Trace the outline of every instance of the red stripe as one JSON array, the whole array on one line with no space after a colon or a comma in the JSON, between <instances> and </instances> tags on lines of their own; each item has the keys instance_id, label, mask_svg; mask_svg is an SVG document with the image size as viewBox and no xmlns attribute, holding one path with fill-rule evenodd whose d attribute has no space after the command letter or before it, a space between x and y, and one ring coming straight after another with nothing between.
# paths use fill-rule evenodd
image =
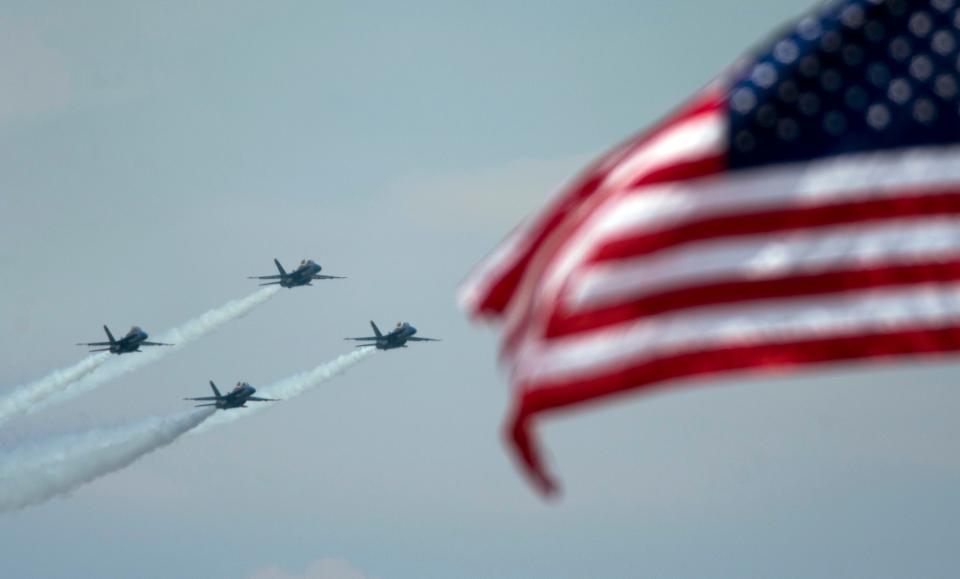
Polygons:
<instances>
[{"instance_id":1,"label":"red stripe","mask_svg":"<svg viewBox=\"0 0 960 579\"><path fill-rule=\"evenodd\" d=\"M942 255L930 257L927 263L903 265L887 265L868 268L847 268L802 275L795 274L771 279L731 280L671 289L605 306L565 314L559 306L551 319L546 334L547 338L555 338L681 310L700 307L770 299L778 299L829 294L841 294L894 286L905 286L938 282L960 281L960 247L949 256Z\"/></svg>"},{"instance_id":2,"label":"red stripe","mask_svg":"<svg viewBox=\"0 0 960 579\"><path fill-rule=\"evenodd\" d=\"M526 271L531 259L545 241L584 201L595 194L611 171L623 160L629 158L653 139L676 124L702 114L718 110L722 107L721 95L714 92L706 92L684 106L673 116L650 131L633 137L604 155L588 167L544 214L531 229L530 239L526 241L527 247L517 255L505 258L513 261L513 265L505 269L498 279L477 302L472 313L476 316L497 317L505 311ZM696 167L689 167L687 171L680 170L675 177L667 166L655 173L663 180L681 178L692 171L696 176L703 176L707 170L718 171L723 169L724 162L719 158Z\"/></svg>"},{"instance_id":3,"label":"red stripe","mask_svg":"<svg viewBox=\"0 0 960 579\"><path fill-rule=\"evenodd\" d=\"M848 336L774 344L761 343L748 346L717 348L665 357L607 371L603 374L569 383L543 383L519 385L517 389L521 393L508 427L508 433L521 464L539 489L548 495L557 487L545 468L532 429L531 420L539 414L580 403L594 401L630 391L646 389L684 378L705 377L737 370L762 371L784 371L797 369L801 366L851 360L888 358L905 355L928 355L960 352L960 324L937 329L917 328L888 333L864 333Z\"/></svg>"},{"instance_id":4,"label":"red stripe","mask_svg":"<svg viewBox=\"0 0 960 579\"><path fill-rule=\"evenodd\" d=\"M643 174L622 189L623 191L631 190L644 186L675 181L690 180L717 174L725 170L727 166L725 155L715 155L688 161L678 162L658 168Z\"/></svg>"},{"instance_id":5,"label":"red stripe","mask_svg":"<svg viewBox=\"0 0 960 579\"><path fill-rule=\"evenodd\" d=\"M753 235L783 232L848 223L861 223L913 217L960 214L960 191L953 188L940 191L909 190L894 198L826 205L785 208L767 211L741 211L736 214L702 219L654 231L645 228L642 232L630 233L618 238L607 241L591 255L589 262L601 262L635 257L693 242L735 236ZM808 204L810 200L797 200L798 204Z\"/></svg>"}]
</instances>

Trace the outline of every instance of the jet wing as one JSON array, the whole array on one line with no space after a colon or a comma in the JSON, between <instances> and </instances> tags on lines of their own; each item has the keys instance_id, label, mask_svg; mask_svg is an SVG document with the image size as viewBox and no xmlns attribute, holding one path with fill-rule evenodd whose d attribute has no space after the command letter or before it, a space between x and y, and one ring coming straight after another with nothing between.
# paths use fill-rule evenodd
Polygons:
<instances>
[{"instance_id":1,"label":"jet wing","mask_svg":"<svg viewBox=\"0 0 960 579\"><path fill-rule=\"evenodd\" d=\"M346 279L346 277L344 276L337 276L323 275L317 274L312 277L312 279Z\"/></svg>"},{"instance_id":2,"label":"jet wing","mask_svg":"<svg viewBox=\"0 0 960 579\"><path fill-rule=\"evenodd\" d=\"M406 339L409 341L442 341L441 339L437 339L421 337L410 337Z\"/></svg>"},{"instance_id":3,"label":"jet wing","mask_svg":"<svg viewBox=\"0 0 960 579\"><path fill-rule=\"evenodd\" d=\"M145 346L172 346L176 344L167 343L155 342L145 341L140 343L140 345Z\"/></svg>"},{"instance_id":4,"label":"jet wing","mask_svg":"<svg viewBox=\"0 0 960 579\"><path fill-rule=\"evenodd\" d=\"M96 343L78 343L75 345L88 346L109 346L113 345L109 342L98 342Z\"/></svg>"},{"instance_id":5,"label":"jet wing","mask_svg":"<svg viewBox=\"0 0 960 579\"><path fill-rule=\"evenodd\" d=\"M379 339L376 337L349 337L343 339L345 340L360 341L371 341L375 342Z\"/></svg>"},{"instance_id":6,"label":"jet wing","mask_svg":"<svg viewBox=\"0 0 960 579\"><path fill-rule=\"evenodd\" d=\"M278 275L269 275L265 276L248 276L247 280L248 279L256 279L265 280L276 279L280 279L284 276Z\"/></svg>"},{"instance_id":7,"label":"jet wing","mask_svg":"<svg viewBox=\"0 0 960 579\"><path fill-rule=\"evenodd\" d=\"M251 396L247 398L246 397L246 401L279 401L280 399L265 398L259 397Z\"/></svg>"},{"instance_id":8,"label":"jet wing","mask_svg":"<svg viewBox=\"0 0 960 579\"><path fill-rule=\"evenodd\" d=\"M192 398L184 398L184 400L197 401L217 400L219 398L215 397L194 397Z\"/></svg>"}]
</instances>

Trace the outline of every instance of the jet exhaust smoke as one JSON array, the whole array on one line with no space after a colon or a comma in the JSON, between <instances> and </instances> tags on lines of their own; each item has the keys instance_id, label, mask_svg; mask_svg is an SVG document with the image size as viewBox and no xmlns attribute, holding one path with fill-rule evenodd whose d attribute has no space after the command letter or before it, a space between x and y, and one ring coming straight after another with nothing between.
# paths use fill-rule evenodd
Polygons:
<instances>
[{"instance_id":1,"label":"jet exhaust smoke","mask_svg":"<svg viewBox=\"0 0 960 579\"><path fill-rule=\"evenodd\" d=\"M173 343L173 346L146 347L140 352L123 355L79 381L65 384L58 390L52 390L43 399L35 400L38 404L27 408L27 412L32 412L53 404L69 400L81 394L92 390L109 381L159 360L220 327L230 321L246 315L256 307L264 303L279 291L278 286L273 286L260 289L246 297L230 301L222 306L209 311L176 328L167 331L155 339L161 342ZM0 412L0 423L2 423L2 412Z\"/></svg>"},{"instance_id":2,"label":"jet exhaust smoke","mask_svg":"<svg viewBox=\"0 0 960 579\"><path fill-rule=\"evenodd\" d=\"M93 372L109 359L110 353L96 353L86 357L79 362L67 368L55 370L39 380L17 387L0 399L0 426L12 417L28 411L32 406L65 388L70 384L79 380Z\"/></svg>"},{"instance_id":3,"label":"jet exhaust smoke","mask_svg":"<svg viewBox=\"0 0 960 579\"><path fill-rule=\"evenodd\" d=\"M173 442L180 436L196 427L213 414L213 409L204 408L166 417L155 417L114 428L94 430L66 436L43 442L25 445L0 455L0 513L12 511L43 503L58 495L70 492L89 482L130 465L142 456Z\"/></svg>"},{"instance_id":4,"label":"jet exhaust smoke","mask_svg":"<svg viewBox=\"0 0 960 579\"><path fill-rule=\"evenodd\" d=\"M284 401L291 399L320 384L340 374L376 352L376 348L361 348L347 354L342 355L333 360L308 371L298 374L257 390L256 395L271 398L278 398ZM258 412L266 408L272 403L253 403L243 408L232 409L219 413L197 429L196 433L203 432L218 425L231 422Z\"/></svg>"}]
</instances>

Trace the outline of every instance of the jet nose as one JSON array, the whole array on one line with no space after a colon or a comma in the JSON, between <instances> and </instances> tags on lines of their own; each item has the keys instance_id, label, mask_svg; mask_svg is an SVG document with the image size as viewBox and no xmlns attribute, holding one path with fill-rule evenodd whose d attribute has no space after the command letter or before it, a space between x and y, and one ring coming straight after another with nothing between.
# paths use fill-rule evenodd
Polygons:
<instances>
[{"instance_id":1,"label":"jet nose","mask_svg":"<svg viewBox=\"0 0 960 579\"><path fill-rule=\"evenodd\" d=\"M413 334L417 333L417 328L411 325L408 325L408 329L409 329L411 334Z\"/></svg>"}]
</instances>

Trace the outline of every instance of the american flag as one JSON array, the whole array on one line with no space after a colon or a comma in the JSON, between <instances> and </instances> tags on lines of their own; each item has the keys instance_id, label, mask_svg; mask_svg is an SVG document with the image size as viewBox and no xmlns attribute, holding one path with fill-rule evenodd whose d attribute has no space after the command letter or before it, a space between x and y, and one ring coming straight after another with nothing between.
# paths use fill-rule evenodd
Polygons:
<instances>
[{"instance_id":1,"label":"american flag","mask_svg":"<svg viewBox=\"0 0 960 579\"><path fill-rule=\"evenodd\" d=\"M600 158L538 214L519 227L464 281L459 298L472 316L504 323L502 358L508 367L515 395L507 431L521 463L542 492L554 490L532 435L532 420L544 413L629 391L733 371L780 370L840 361L960 351L960 7L955 0L853 0L827 3L776 33L770 42L729 69L658 126L622 144Z\"/></svg>"}]
</instances>

